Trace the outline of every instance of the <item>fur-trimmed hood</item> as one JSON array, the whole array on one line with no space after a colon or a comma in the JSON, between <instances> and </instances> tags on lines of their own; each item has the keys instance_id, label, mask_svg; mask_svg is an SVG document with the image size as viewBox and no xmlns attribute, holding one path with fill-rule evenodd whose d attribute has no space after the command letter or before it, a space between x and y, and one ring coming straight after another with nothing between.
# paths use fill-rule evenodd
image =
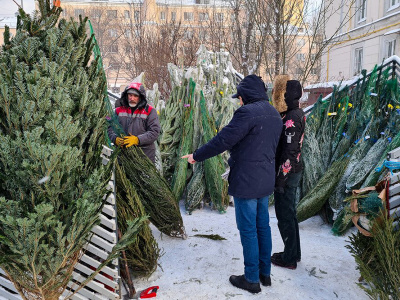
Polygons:
<instances>
[{"instance_id":1,"label":"fur-trimmed hood","mask_svg":"<svg viewBox=\"0 0 400 300\"><path fill-rule=\"evenodd\" d=\"M278 75L275 77L272 94L272 102L273 106L278 110L279 114L288 110L288 107L285 101L285 95L287 82L290 80L290 76L286 74L281 74L283 75Z\"/></svg>"}]
</instances>

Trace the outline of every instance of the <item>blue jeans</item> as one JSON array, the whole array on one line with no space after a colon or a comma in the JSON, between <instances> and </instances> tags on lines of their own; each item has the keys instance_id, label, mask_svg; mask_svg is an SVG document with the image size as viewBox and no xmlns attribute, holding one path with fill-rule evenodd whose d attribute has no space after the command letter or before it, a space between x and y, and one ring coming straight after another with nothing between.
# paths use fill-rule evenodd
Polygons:
<instances>
[{"instance_id":1,"label":"blue jeans","mask_svg":"<svg viewBox=\"0 0 400 300\"><path fill-rule=\"evenodd\" d=\"M241 243L243 248L244 264L244 274L247 281L251 283L255 283L259 282L259 275L269 276L271 271L271 259L270 261L272 247L271 228L270 230L269 219L268 204L269 200L268 197L250 199L238 198L234 197L236 221L237 227L240 233Z\"/></svg>"}]
</instances>

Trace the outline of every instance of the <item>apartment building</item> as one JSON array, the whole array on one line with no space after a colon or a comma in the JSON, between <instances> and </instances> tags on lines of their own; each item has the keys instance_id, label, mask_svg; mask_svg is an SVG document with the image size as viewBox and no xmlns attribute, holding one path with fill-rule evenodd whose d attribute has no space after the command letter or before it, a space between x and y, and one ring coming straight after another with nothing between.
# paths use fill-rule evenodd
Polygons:
<instances>
[{"instance_id":1,"label":"apartment building","mask_svg":"<svg viewBox=\"0 0 400 300\"><path fill-rule=\"evenodd\" d=\"M339 11L326 21L325 35L330 36L334 35L334 39L330 43L322 59L321 78L326 81L345 80L361 73L362 69L371 70L376 64L380 64L383 60L393 55L400 55L400 0L333 0L333 4L336 8L344 4ZM338 31L338 24L345 25Z\"/></svg>"},{"instance_id":2,"label":"apartment building","mask_svg":"<svg viewBox=\"0 0 400 300\"><path fill-rule=\"evenodd\" d=\"M123 90L127 83L141 73L140 65L146 65L146 77L153 76L151 82L158 82L161 88L167 81L168 74L166 66L170 62L179 65L186 66L195 64L196 54L200 44L204 44L209 50L216 51L222 48L232 51L232 40L235 39L234 30L237 21L246 22L249 13L243 9L235 10L231 0L77 0L61 0L61 6L63 10L62 17L70 17L77 18L81 15L88 16L92 25L101 50L109 88L116 92ZM288 55L285 67L281 72L287 72L297 79L304 72L305 62L310 55L307 33L300 28L291 39L295 40L291 55ZM274 77L273 60L274 52L265 48L257 73L263 77L266 82L272 82ZM260 39L264 33L254 27L253 38L248 40L256 45L255 39ZM311 71L310 81L314 83L319 74L315 66ZM249 58L250 62L254 61L259 54L249 49ZM290 1L296 5L301 13L303 5L303 0ZM296 14L292 14L289 21L295 23ZM240 61L233 59L235 67L239 67ZM267 2L269 0L260 0L260 5ZM241 57L237 52L236 59ZM289 13L287 7L284 13Z\"/></svg>"},{"instance_id":3,"label":"apartment building","mask_svg":"<svg viewBox=\"0 0 400 300\"><path fill-rule=\"evenodd\" d=\"M11 36L14 35L15 35L16 31L17 17L0 17L0 46L3 45L4 41L4 36L5 26L7 26L9 27Z\"/></svg>"}]
</instances>

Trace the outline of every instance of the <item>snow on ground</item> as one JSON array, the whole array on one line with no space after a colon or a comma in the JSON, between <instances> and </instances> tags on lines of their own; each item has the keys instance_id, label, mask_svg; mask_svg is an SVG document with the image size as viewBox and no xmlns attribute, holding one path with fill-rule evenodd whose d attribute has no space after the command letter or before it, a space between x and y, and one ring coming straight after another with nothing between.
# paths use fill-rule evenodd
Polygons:
<instances>
[{"instance_id":1,"label":"snow on ground","mask_svg":"<svg viewBox=\"0 0 400 300\"><path fill-rule=\"evenodd\" d=\"M230 274L238 275L243 274L243 258L239 235L235 221L234 207L229 207L226 214L220 214L215 211L211 211L208 206L201 210L194 211L192 215L186 214L183 205L181 210L188 238L185 240L167 237L153 228L153 233L164 253L159 260L161 267L147 280L134 280L135 288L139 291L154 285L160 286L156 298L160 300L172 299L182 300L241 299L277 299L281 300L314 299L369 299L366 295L357 285L359 273L356 269L356 263L346 247L348 237L335 237L330 231L331 227L323 223L322 219L316 216L299 224L302 250L302 260L295 271L273 266L271 275L272 281L272 287L262 287L262 292L254 295L250 293L232 286L228 281ZM270 207L270 223L272 232L273 252L282 251L283 244L278 230L274 207ZM194 234L217 234L227 239L222 241L216 241L205 238L195 237Z\"/></svg>"}]
</instances>

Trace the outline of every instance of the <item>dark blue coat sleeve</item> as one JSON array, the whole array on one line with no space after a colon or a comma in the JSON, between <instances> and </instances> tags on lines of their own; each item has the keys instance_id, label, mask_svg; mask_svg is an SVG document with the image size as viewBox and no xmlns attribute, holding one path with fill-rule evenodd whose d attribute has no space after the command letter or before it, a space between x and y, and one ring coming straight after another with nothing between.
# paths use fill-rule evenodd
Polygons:
<instances>
[{"instance_id":1,"label":"dark blue coat sleeve","mask_svg":"<svg viewBox=\"0 0 400 300\"><path fill-rule=\"evenodd\" d=\"M194 152L193 157L194 161L203 161L209 158L217 155L227 150L229 150L247 135L250 130L250 122L246 107L241 107L235 112L233 117L229 124L222 129L219 133L206 144L201 147Z\"/></svg>"}]
</instances>

